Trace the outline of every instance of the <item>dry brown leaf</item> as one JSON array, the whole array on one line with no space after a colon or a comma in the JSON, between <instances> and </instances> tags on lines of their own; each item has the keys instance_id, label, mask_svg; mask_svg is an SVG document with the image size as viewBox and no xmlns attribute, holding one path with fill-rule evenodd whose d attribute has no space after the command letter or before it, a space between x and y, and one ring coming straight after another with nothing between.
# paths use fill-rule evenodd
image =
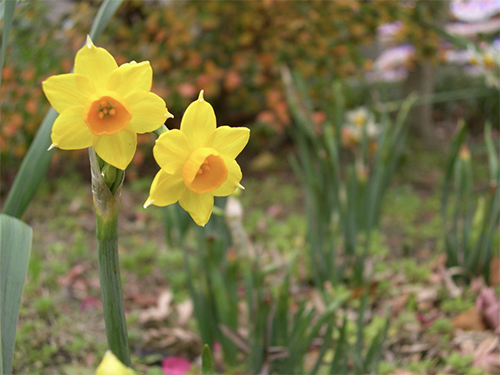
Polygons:
<instances>
[{"instance_id":1,"label":"dry brown leaf","mask_svg":"<svg viewBox=\"0 0 500 375\"><path fill-rule=\"evenodd\" d=\"M387 375L419 375L419 374L412 372L408 370L402 369L398 369L393 372Z\"/></svg>"},{"instance_id":2,"label":"dry brown leaf","mask_svg":"<svg viewBox=\"0 0 500 375\"><path fill-rule=\"evenodd\" d=\"M473 364L478 367L490 373L500 373L500 354L498 351L494 351L498 349L498 344L499 340L498 336L488 336L481 342L474 353L473 352L474 357Z\"/></svg>"},{"instance_id":3,"label":"dry brown leaf","mask_svg":"<svg viewBox=\"0 0 500 375\"><path fill-rule=\"evenodd\" d=\"M498 336L493 334L489 331L481 332L467 332L463 331L458 333L454 341L455 343L459 344L461 350L464 355L469 355L473 356L473 365L480 368L489 373L495 374L500 372L500 354L498 350L499 338Z\"/></svg>"},{"instance_id":4,"label":"dry brown leaf","mask_svg":"<svg viewBox=\"0 0 500 375\"><path fill-rule=\"evenodd\" d=\"M176 308L178 316L177 323L180 326L185 326L191 318L193 314L194 309L192 300L191 299L187 299L181 303L177 304Z\"/></svg>"},{"instance_id":5,"label":"dry brown leaf","mask_svg":"<svg viewBox=\"0 0 500 375\"><path fill-rule=\"evenodd\" d=\"M490 286L495 286L499 284L500 284L500 258L498 257L493 257L490 262L490 278L489 282Z\"/></svg>"},{"instance_id":6,"label":"dry brown leaf","mask_svg":"<svg viewBox=\"0 0 500 375\"><path fill-rule=\"evenodd\" d=\"M173 299L173 293L169 290L164 290L158 298L158 302L156 307L152 307L147 309L140 312L139 317L139 322L144 325L145 324L152 321L162 321L166 319L170 315L171 311L170 305Z\"/></svg>"},{"instance_id":7,"label":"dry brown leaf","mask_svg":"<svg viewBox=\"0 0 500 375\"><path fill-rule=\"evenodd\" d=\"M159 328L149 329L145 331L143 341L143 346L147 348L155 348L153 349L164 351L174 355L182 353L183 355L187 352L192 352L201 346L200 338L195 333L179 327L171 328L161 327Z\"/></svg>"},{"instance_id":8,"label":"dry brown leaf","mask_svg":"<svg viewBox=\"0 0 500 375\"><path fill-rule=\"evenodd\" d=\"M500 334L500 304L497 299L497 297L493 288L486 288L481 291L480 295L476 298L476 305L477 309L480 313L484 321L488 327L495 331L495 333Z\"/></svg>"},{"instance_id":9,"label":"dry brown leaf","mask_svg":"<svg viewBox=\"0 0 500 375\"><path fill-rule=\"evenodd\" d=\"M486 326L483 320L481 315L478 311L475 306L471 307L471 308L456 316L452 321L453 326L460 329L465 330L469 330L482 331L486 330Z\"/></svg>"}]
</instances>

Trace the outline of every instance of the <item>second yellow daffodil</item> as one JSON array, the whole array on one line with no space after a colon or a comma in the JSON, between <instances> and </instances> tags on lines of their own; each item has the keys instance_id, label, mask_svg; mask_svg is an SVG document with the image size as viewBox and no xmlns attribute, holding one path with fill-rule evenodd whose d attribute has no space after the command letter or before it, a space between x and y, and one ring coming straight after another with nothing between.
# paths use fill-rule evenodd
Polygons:
<instances>
[{"instance_id":1,"label":"second yellow daffodil","mask_svg":"<svg viewBox=\"0 0 500 375\"><path fill-rule=\"evenodd\" d=\"M51 136L52 143L51 148L56 147L67 150L84 149L92 146L97 154L107 163L122 170L126 169L135 154L137 143L137 133L151 132L162 126L167 118L172 117L161 98L150 91L152 84L152 69L148 61L138 63L132 62L118 66L112 55L104 49L96 47L88 36L86 45L79 50L75 59L74 73L52 76L43 82L43 90L52 106L59 114L53 125Z\"/></svg>"},{"instance_id":2,"label":"second yellow daffodil","mask_svg":"<svg viewBox=\"0 0 500 375\"><path fill-rule=\"evenodd\" d=\"M201 90L198 100L190 104L186 110L181 122L180 130L174 129L162 134L157 140L153 152L155 158L161 169L153 180L149 197L144 206L152 205L165 206L178 202L187 211L198 225L203 226L207 223L212 213L214 202L214 196L227 196L233 193L237 187L241 187L240 183L242 176L241 170L235 159L249 141L249 128L223 126L216 128L216 118L212 106L204 100Z\"/></svg>"}]
</instances>

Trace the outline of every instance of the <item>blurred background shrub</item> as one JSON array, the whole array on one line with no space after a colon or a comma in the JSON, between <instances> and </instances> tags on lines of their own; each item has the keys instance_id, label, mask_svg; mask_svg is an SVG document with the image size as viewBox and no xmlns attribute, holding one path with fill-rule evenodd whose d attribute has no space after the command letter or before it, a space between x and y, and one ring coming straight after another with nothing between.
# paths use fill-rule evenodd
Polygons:
<instances>
[{"instance_id":1,"label":"blurred background shrub","mask_svg":"<svg viewBox=\"0 0 500 375\"><path fill-rule=\"evenodd\" d=\"M308 83L311 97L329 99L331 88L328 83L336 79L344 79L353 89L353 95L346 97L347 105L351 107L362 105L375 88L389 99L401 99L404 75L388 78L386 70L403 68L410 71L421 62L431 59L435 64L441 64L449 45L443 47L443 37L422 23L434 21L438 24L454 18L447 9L448 2L418 2L371 1L265 1L125 1L104 35L95 43L106 48L122 63L132 60L150 60L154 71L154 91L164 98L175 118L168 121L168 127L178 127L182 112L202 88L213 105L221 124L246 125L252 128L253 155L265 149L275 151L289 139L286 133L291 121L280 76L280 68L285 65L301 74ZM57 2L32 1L18 4L5 67L2 73L2 126L0 141L2 161L6 161L3 174L9 174L9 165L15 170L30 143L49 105L42 95L41 82L50 75L69 71L75 54L82 44L101 1ZM498 90L476 99L470 98L458 109L453 106L440 105L438 116L448 118L450 113L467 117L464 109L481 114L480 125L487 119L498 125ZM469 81L455 78L463 76L463 70L455 64L444 77L438 71L437 88L448 89L447 81L467 89ZM382 51L406 43L413 43L412 53L401 60L389 56L390 66L383 66L379 60ZM151 158L152 136L142 134L139 138L139 150L134 160L135 167L144 165L144 158ZM470 39L478 41L492 39L499 31L494 31L475 33ZM137 173L132 166L128 178L133 178ZM54 163L61 162L56 153ZM484 103L484 97L492 99Z\"/></svg>"}]
</instances>

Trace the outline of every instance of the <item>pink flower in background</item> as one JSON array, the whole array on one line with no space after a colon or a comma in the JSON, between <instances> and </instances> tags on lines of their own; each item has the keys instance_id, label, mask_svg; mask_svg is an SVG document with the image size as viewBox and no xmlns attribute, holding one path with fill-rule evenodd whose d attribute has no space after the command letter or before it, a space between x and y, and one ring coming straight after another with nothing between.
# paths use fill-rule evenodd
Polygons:
<instances>
[{"instance_id":1,"label":"pink flower in background","mask_svg":"<svg viewBox=\"0 0 500 375\"><path fill-rule=\"evenodd\" d=\"M190 371L191 367L191 362L184 358L175 356L171 356L163 359L162 364L162 369L165 375L181 375L186 374Z\"/></svg>"}]
</instances>

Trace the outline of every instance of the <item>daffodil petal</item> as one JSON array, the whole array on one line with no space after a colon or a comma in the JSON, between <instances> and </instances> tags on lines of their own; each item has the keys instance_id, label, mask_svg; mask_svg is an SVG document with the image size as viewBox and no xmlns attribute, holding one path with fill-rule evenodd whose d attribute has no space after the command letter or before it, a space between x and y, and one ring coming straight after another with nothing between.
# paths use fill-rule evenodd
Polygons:
<instances>
[{"instance_id":1,"label":"daffodil petal","mask_svg":"<svg viewBox=\"0 0 500 375\"><path fill-rule=\"evenodd\" d=\"M173 116L167 110L164 100L154 93L149 92L143 99L137 102L130 102L130 106L133 116L130 122L136 132L142 134L142 133L151 132L162 126L168 118Z\"/></svg>"},{"instance_id":2,"label":"daffodil petal","mask_svg":"<svg viewBox=\"0 0 500 375\"><path fill-rule=\"evenodd\" d=\"M223 158L226 164L228 171L228 176L226 181L218 188L211 192L215 196L227 196L233 193L236 188L239 184L242 178L242 173L240 168L237 162L233 159L231 159L223 155Z\"/></svg>"},{"instance_id":3,"label":"daffodil petal","mask_svg":"<svg viewBox=\"0 0 500 375\"><path fill-rule=\"evenodd\" d=\"M243 127L232 128L228 126L220 126L211 135L209 140L207 146L216 149L221 154L229 157L233 159L241 152L248 142L250 135L250 129Z\"/></svg>"},{"instance_id":4,"label":"daffodil petal","mask_svg":"<svg viewBox=\"0 0 500 375\"><path fill-rule=\"evenodd\" d=\"M106 89L109 76L118 66L115 60L111 54L103 48L95 47L89 38L87 44L78 51L76 55L75 62L74 73L83 75L89 78L95 86L97 90Z\"/></svg>"},{"instance_id":5,"label":"daffodil petal","mask_svg":"<svg viewBox=\"0 0 500 375\"><path fill-rule=\"evenodd\" d=\"M90 147L92 144L92 134L85 123L82 115L83 107L74 107L65 110L64 112L57 117L52 126L51 138L52 144L61 149L70 150L82 149Z\"/></svg>"},{"instance_id":6,"label":"daffodil petal","mask_svg":"<svg viewBox=\"0 0 500 375\"><path fill-rule=\"evenodd\" d=\"M180 206L189 213L196 224L200 226L204 226L208 221L211 215L213 209L214 201L212 193L198 194L188 189L186 189L179 201Z\"/></svg>"},{"instance_id":7,"label":"daffodil petal","mask_svg":"<svg viewBox=\"0 0 500 375\"><path fill-rule=\"evenodd\" d=\"M41 84L45 94L52 106L58 113L62 113L65 109L80 105L84 106L88 98L96 91L91 81L85 76L77 74L60 74L62 75L51 76Z\"/></svg>"},{"instance_id":8,"label":"daffodil petal","mask_svg":"<svg viewBox=\"0 0 500 375\"><path fill-rule=\"evenodd\" d=\"M173 129L161 135L157 140L153 150L153 154L158 165L166 172L171 174L174 173L180 173L185 162L191 153L192 149L190 142L184 133L177 129Z\"/></svg>"},{"instance_id":9,"label":"daffodil petal","mask_svg":"<svg viewBox=\"0 0 500 375\"><path fill-rule=\"evenodd\" d=\"M161 169L156 175L152 183L148 200L157 206L163 207L174 203L178 201L185 191L186 187L181 174L170 174L166 173Z\"/></svg>"},{"instance_id":10,"label":"daffodil petal","mask_svg":"<svg viewBox=\"0 0 500 375\"><path fill-rule=\"evenodd\" d=\"M113 90L123 95L124 98L131 103L140 100L146 96L151 89L153 72L149 62L145 61L140 63L131 63L123 64L111 73L107 82L107 87L109 90Z\"/></svg>"},{"instance_id":11,"label":"daffodil petal","mask_svg":"<svg viewBox=\"0 0 500 375\"><path fill-rule=\"evenodd\" d=\"M125 170L132 160L136 150L137 142L137 135L129 126L124 130L111 135L93 135L93 140L92 145L96 153L107 163L119 169Z\"/></svg>"},{"instance_id":12,"label":"daffodil petal","mask_svg":"<svg viewBox=\"0 0 500 375\"><path fill-rule=\"evenodd\" d=\"M214 130L216 129L216 117L212 106L204 100L202 95L200 93L200 98L189 105L182 118L181 123L180 130L188 136L194 148L205 147L209 138Z\"/></svg>"}]
</instances>

